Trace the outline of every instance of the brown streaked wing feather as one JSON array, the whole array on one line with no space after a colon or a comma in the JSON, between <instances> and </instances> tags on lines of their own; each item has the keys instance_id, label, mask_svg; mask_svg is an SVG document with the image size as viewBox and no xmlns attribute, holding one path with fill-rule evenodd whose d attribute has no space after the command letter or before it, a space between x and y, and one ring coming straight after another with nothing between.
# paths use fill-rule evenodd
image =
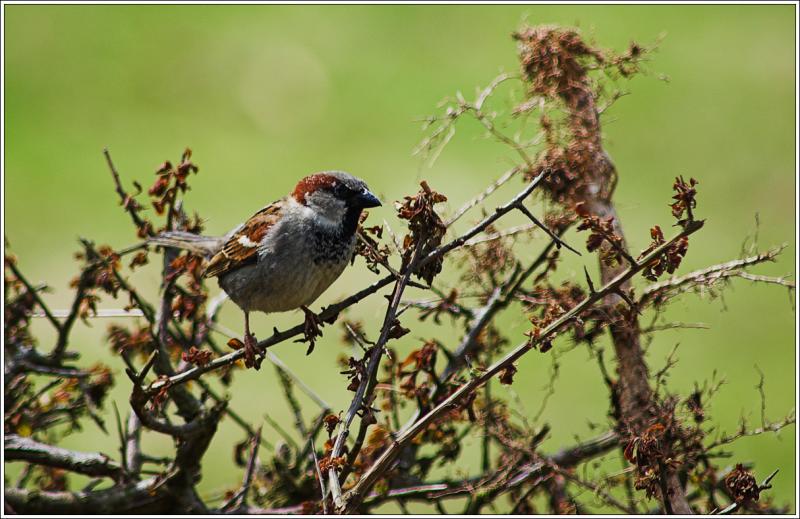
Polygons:
<instances>
[{"instance_id":1,"label":"brown streaked wing feather","mask_svg":"<svg viewBox=\"0 0 800 519\"><path fill-rule=\"evenodd\" d=\"M257 257L258 246L268 231L278 221L281 211L281 205L277 202L267 206L256 213L226 242L221 251L212 257L204 272L205 277L219 276L256 261Z\"/></svg>"}]
</instances>

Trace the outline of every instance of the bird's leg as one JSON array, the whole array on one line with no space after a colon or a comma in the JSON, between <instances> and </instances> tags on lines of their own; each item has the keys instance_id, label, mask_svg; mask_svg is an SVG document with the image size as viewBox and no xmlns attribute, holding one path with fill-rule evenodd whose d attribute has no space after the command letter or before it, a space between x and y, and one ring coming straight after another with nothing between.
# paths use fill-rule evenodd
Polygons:
<instances>
[{"instance_id":1,"label":"bird's leg","mask_svg":"<svg viewBox=\"0 0 800 519\"><path fill-rule=\"evenodd\" d=\"M302 309L305 315L304 332L305 340L310 343L306 355L308 355L313 351L315 344L315 338L323 336L320 328L323 324L318 315L305 306L299 307Z\"/></svg>"},{"instance_id":2,"label":"bird's leg","mask_svg":"<svg viewBox=\"0 0 800 519\"><path fill-rule=\"evenodd\" d=\"M244 343L245 355L244 353L245 361L245 365L247 368L254 367L258 371L262 362L264 355L258 351L256 336L250 332L249 319L249 312L245 311L244 313L245 317L245 332Z\"/></svg>"}]
</instances>

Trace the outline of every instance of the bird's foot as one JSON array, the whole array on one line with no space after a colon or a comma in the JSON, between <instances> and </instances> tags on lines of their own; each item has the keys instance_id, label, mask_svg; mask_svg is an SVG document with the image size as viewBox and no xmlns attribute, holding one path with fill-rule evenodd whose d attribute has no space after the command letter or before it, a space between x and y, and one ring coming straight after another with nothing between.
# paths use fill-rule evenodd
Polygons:
<instances>
[{"instance_id":1,"label":"bird's foot","mask_svg":"<svg viewBox=\"0 0 800 519\"><path fill-rule=\"evenodd\" d=\"M320 328L323 324L318 315L303 305L301 308L305 314L304 333L304 341L308 342L309 346L306 355L308 355L313 351L315 344L316 337L321 337L322 333Z\"/></svg>"},{"instance_id":2,"label":"bird's foot","mask_svg":"<svg viewBox=\"0 0 800 519\"><path fill-rule=\"evenodd\" d=\"M258 343L254 334L250 333L246 333L244 339L244 354L245 366L248 368L253 368L259 370L265 355L263 351L259 351Z\"/></svg>"}]
</instances>

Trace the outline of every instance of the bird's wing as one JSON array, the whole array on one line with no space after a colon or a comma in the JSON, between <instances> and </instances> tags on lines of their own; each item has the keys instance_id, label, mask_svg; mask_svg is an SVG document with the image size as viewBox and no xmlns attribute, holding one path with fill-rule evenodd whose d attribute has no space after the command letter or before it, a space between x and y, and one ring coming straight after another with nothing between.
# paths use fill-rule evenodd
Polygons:
<instances>
[{"instance_id":1,"label":"bird's wing","mask_svg":"<svg viewBox=\"0 0 800 519\"><path fill-rule=\"evenodd\" d=\"M230 237L219 252L212 257L205 270L204 277L220 276L246 265L255 262L257 258L258 247L268 232L278 221L281 214L283 205L278 201L267 206L256 213L236 230Z\"/></svg>"}]
</instances>

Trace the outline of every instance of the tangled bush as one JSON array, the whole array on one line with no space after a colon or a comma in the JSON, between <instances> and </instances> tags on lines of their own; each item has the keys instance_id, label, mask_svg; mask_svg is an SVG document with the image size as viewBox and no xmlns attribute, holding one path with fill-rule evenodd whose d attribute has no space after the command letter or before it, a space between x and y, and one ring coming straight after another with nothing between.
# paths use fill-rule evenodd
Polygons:
<instances>
[{"instance_id":1,"label":"tangled bush","mask_svg":"<svg viewBox=\"0 0 800 519\"><path fill-rule=\"evenodd\" d=\"M718 465L720 448L743 436L778 430L794 422L794 416L725 436L710 437L708 403L719 386L713 384L684 395L665 392L664 370L652 373L641 347L641 316L700 286L717 288L781 253L776 249L676 276L704 221L697 218L699 182L676 177L670 206L676 232L670 237L653 224L648 247L638 254L630 250L614 204L617 171L603 148L599 102L616 100L619 94L606 92L609 78L625 79L639 72L649 49L634 43L620 55L593 47L576 31L546 26L518 30L521 74L499 76L471 102L460 96L439 116L430 117L420 151L438 155L463 117L478 120L490 138L515 152L519 163L447 219L437 206L448 198L423 180L418 192L396 202L396 218L409 228L402 239L366 218L360 222L357 254L377 278L321 312L320 322L338 323L354 354L340 358L339 383L354 395L348 409L331 409L276 358L270 356L295 418L296 434L305 440L265 452L261 435L216 390L235 384L236 371L254 365L235 339L220 347L219 336L229 338L216 319L223 300L211 297L202 277L202 257L155 248L140 241L163 230L201 233L201 218L187 215L183 202L193 175L200 172L187 149L176 166L167 161L157 168L151 188L127 190L108 153L106 157L122 208L130 216L139 243L123 250L82 240L72 305L63 318L50 311L43 287L30 285L14 255L5 255L5 367L4 449L6 462L25 463L21 478L4 489L6 513L367 513L390 501L404 510L406 501L421 500L443 513L455 502L465 514L503 510L515 513L609 511L635 513L781 512L764 494L775 472L759 483L745 462L729 470ZM556 453L539 448L553 426L516 417L515 403L490 391L494 379L511 388L525 372L515 363L525 355L555 355L564 336L595 353L608 393L608 429L596 437L563 445ZM82 367L69 339L75 322L97 316L100 299L120 300L136 324L111 324L106 337L115 361L124 364L127 380L115 381L109 366ZM219 499L202 499L196 489L206 452L223 418L237 423L246 438L234 448L234 461L244 473ZM114 382L130 388L128 417L116 421L121 443L119 458L57 447L60 438L90 421L106 430L105 396ZM464 439L473 433L481 437L480 471L458 480L438 480L435 468L464 456ZM613 451L623 454L629 466L615 477L584 478L576 468ZM130 272L160 260L161 296L149 302L130 280ZM564 254L579 254L587 263L596 257L598 280L584 267L585 283L555 281ZM524 98L507 116L485 109L498 87L514 84ZM368 299L386 307L378 327L345 318L344 312ZM141 438L144 431L174 439L171 456L157 459L142 451ZM420 338L410 332L428 318L439 331L452 322L462 334L458 345L448 344L443 335ZM534 134L506 134L504 118L528 117L539 111ZM303 323L258 342L260 354L305 333ZM57 334L50 349L30 331L33 316L46 318ZM519 182L521 190L507 202L489 210L487 199L499 186ZM503 313L523 314L531 326L523 333L503 329L497 318ZM542 233L547 243L528 261L521 260L525 236ZM476 206L485 210L464 233L455 234L453 224ZM299 389L320 407L309 424L294 393ZM607 370L598 342L609 336L617 372ZM587 239L580 252L563 239L573 225ZM503 229L500 224L511 213L524 214L530 225ZM548 205L548 213L537 217L528 205L538 194ZM88 487L75 489L69 474L90 476ZM432 296L418 301L405 296L409 288ZM795 288L784 279L749 278ZM384 304L374 295L391 286ZM555 363L549 391L560 370Z\"/></svg>"}]
</instances>

